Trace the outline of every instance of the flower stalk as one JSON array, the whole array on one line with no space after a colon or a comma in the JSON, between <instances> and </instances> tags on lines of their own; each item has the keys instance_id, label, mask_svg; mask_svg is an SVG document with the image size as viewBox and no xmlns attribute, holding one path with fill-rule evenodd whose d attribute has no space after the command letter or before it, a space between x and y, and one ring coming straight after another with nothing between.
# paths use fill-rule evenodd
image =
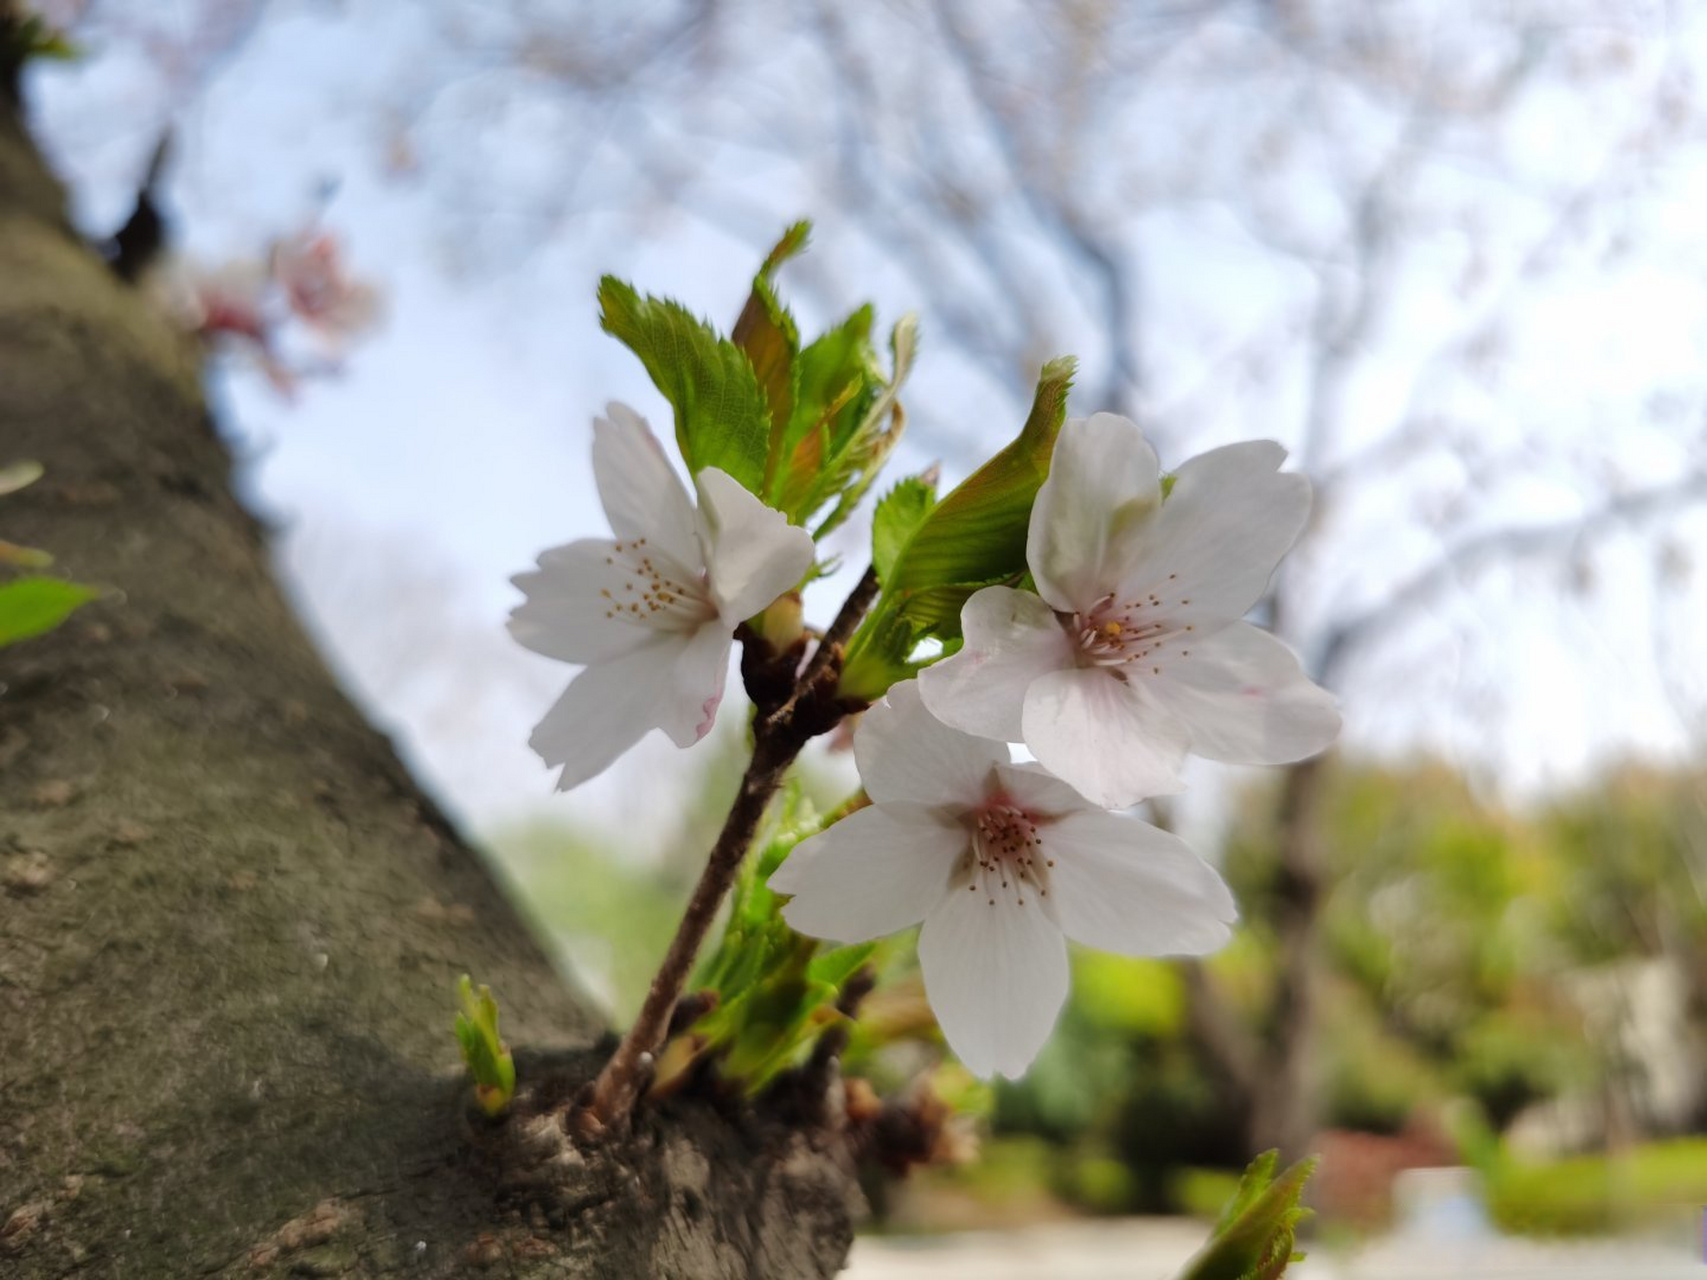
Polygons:
<instances>
[{"instance_id":1,"label":"flower stalk","mask_svg":"<svg viewBox=\"0 0 1707 1280\"><path fill-rule=\"evenodd\" d=\"M848 597L803 670L786 684L787 694L779 703L755 696L754 749L733 804L636 1019L597 1078L584 1108L573 1119L581 1137L594 1139L625 1128L664 1042L702 944L752 845L767 808L808 740L834 727L854 707L836 695L844 645L876 595L876 575L869 569ZM744 664L750 689L762 684L753 668L776 664L798 665L795 650ZM763 641L750 634L746 642L754 654L764 648Z\"/></svg>"}]
</instances>

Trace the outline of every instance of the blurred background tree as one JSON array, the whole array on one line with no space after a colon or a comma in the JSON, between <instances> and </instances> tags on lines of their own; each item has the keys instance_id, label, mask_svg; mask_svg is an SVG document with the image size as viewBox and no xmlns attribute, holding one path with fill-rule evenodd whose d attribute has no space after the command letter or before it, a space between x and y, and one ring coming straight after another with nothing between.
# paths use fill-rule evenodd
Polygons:
<instances>
[{"instance_id":1,"label":"blurred background tree","mask_svg":"<svg viewBox=\"0 0 1707 1280\"><path fill-rule=\"evenodd\" d=\"M1654 1066L1583 983L1634 991L1662 964L1698 1036L1703 1000L1700 803L1694 776L1707 708L1699 665L1705 598L1688 550L1707 532L1707 251L1698 237L1707 29L1693 13L1621 3L1100 3L1096 0L597 4L435 1L410 7L216 0L170 6L66 1L41 7L88 51L81 65L40 69L28 88L95 233L115 227L161 131L180 141L164 187L181 245L199 250L256 240L310 211L341 229L393 288L393 327L345 376L288 414L243 377L226 382L232 430L257 450L256 499L294 521L285 563L326 640L454 808L492 831L538 902L642 915L651 884L673 885L638 852L679 842L654 822L656 769L644 759L591 795L607 826L552 837L522 798L545 790L521 746L541 695L532 660L493 645L503 576L578 529L579 422L607 395L643 385L592 332L586 304L597 271L701 273L693 305L733 312L756 254L799 212L817 219L818 245L787 277L812 322L855 294L922 313L926 350L910 396L913 458L955 471L1021 415L1038 362L1065 350L1084 357L1074 411L1117 409L1142 419L1168 462L1237 437L1274 436L1316 481L1316 514L1264 610L1347 708L1346 761L1311 762L1252 788L1206 773L1166 814L1201 843L1224 842L1250 927L1229 954L1204 967L1085 962L1064 1037L1025 1085L1000 1092L998 1121L1108 1162L1064 1178L1080 1199L1113 1207L1167 1202L1170 1168L1308 1145L1319 1123L1398 1133L1421 1105L1467 1097L1495 1133L1556 1102L1560 1150L1699 1125L1700 1102L1655 1110ZM557 848L618 849L621 869L602 870ZM402 679L401 651L449 677Z\"/></svg>"}]
</instances>

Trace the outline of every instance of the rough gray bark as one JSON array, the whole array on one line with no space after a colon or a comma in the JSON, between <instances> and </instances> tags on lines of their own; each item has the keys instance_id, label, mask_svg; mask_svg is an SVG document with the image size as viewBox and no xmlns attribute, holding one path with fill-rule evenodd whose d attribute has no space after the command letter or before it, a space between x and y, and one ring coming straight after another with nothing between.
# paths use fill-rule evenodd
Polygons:
<instances>
[{"instance_id":1,"label":"rough gray bark","mask_svg":"<svg viewBox=\"0 0 1707 1280\"><path fill-rule=\"evenodd\" d=\"M827 1276L844 1261L856 1199L842 1133L786 1126L754 1110L680 1098L643 1116L623 1143L578 1151L544 1112L592 1077L607 1046L483 869L334 686L270 579L262 535L228 493L229 460L206 419L193 354L72 235L54 185L9 106L0 99L0 458L43 462L47 479L0 504L0 528L15 540L52 549L66 575L116 589L55 633L0 652L0 1266L6 1276L344 1275ZM514 1120L493 1126L470 1116L450 1024L455 976L466 970L496 990L524 1084Z\"/></svg>"}]
</instances>

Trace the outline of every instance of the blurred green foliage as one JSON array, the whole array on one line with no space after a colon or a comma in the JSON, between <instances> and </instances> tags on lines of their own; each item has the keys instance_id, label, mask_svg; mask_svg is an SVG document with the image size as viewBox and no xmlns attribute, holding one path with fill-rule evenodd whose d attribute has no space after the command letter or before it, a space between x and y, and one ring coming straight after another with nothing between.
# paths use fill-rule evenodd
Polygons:
<instances>
[{"instance_id":1,"label":"blurred green foliage","mask_svg":"<svg viewBox=\"0 0 1707 1280\"><path fill-rule=\"evenodd\" d=\"M1697 1029L1707 1035L1707 782L1698 772L1628 769L1521 814L1479 794L1464 776L1433 763L1388 769L1336 765L1321 812L1328 884L1319 939L1324 964L1316 1065L1326 1126L1392 1135L1467 1098L1499 1151L1498 1136L1530 1105L1570 1096L1590 1107L1639 1085L1640 1068L1588 1024L1577 992L1578 979L1630 961L1667 960L1684 976ZM996 1130L1043 1137L1055 1154L1040 1173L1058 1194L1092 1211L1204 1210L1225 1195L1226 1180L1244 1162L1243 1123L1247 1103L1196 1038L1182 968L1084 953L1075 957L1073 996L1054 1037L1027 1078L997 1089ZM1223 864L1242 905L1243 923L1232 944L1203 967L1217 1000L1250 1032L1267 1030L1277 963L1272 922L1278 909L1276 779L1243 794L1228 832ZM1530 1222L1546 1221L1545 1202L1522 1164L1502 1165L1501 1196L1531 1206ZM1607 1182L1568 1166L1563 1187L1575 1185L1598 1207L1575 1215L1584 1222L1615 1220L1603 1197ZM1111 1158L1123 1162L1130 1176L1112 1180L1102 1167Z\"/></svg>"},{"instance_id":2,"label":"blurred green foliage","mask_svg":"<svg viewBox=\"0 0 1707 1280\"><path fill-rule=\"evenodd\" d=\"M1637 1145L1613 1155L1591 1154L1542 1163L1503 1160L1484 1172L1488 1208L1499 1227L1515 1233L1573 1235L1626 1230L1676 1217L1696 1215L1707 1200L1707 1138L1690 1138Z\"/></svg>"},{"instance_id":3,"label":"blurred green foliage","mask_svg":"<svg viewBox=\"0 0 1707 1280\"><path fill-rule=\"evenodd\" d=\"M488 832L485 841L501 874L514 885L519 901L568 969L607 1010L616 1026L625 1028L638 1010L739 784L745 761L738 716L724 717L709 748L699 753L698 772L670 795L662 810L671 814L671 823L661 830L652 829L644 840L626 840L543 816Z\"/></svg>"},{"instance_id":4,"label":"blurred green foliage","mask_svg":"<svg viewBox=\"0 0 1707 1280\"><path fill-rule=\"evenodd\" d=\"M1500 1129L1525 1106L1591 1076L1595 1065L1577 1014L1555 979L1580 959L1546 921L1553 904L1580 892L1580 873L1548 838L1546 815L1523 820L1477 798L1462 777L1442 767L1420 767L1401 772L1340 769L1329 782L1324 845L1330 861L1321 940L1328 971L1322 1042L1328 1125L1397 1132L1417 1105L1468 1095ZM1270 938L1263 922L1272 918L1274 838L1259 794L1247 804L1228 848L1228 871L1259 946Z\"/></svg>"},{"instance_id":5,"label":"blurred green foliage","mask_svg":"<svg viewBox=\"0 0 1707 1280\"><path fill-rule=\"evenodd\" d=\"M1707 774L1630 768L1520 813L1487 797L1454 770L1429 763L1393 769L1335 764L1320 811L1328 878L1319 939L1323 963L1317 1067L1326 1126L1390 1135L1468 1104L1485 1139L1466 1145L1460 1125L1447 1126L1487 1179L1497 1220L1525 1230L1587 1229L1623 1221L1633 1184L1672 1199L1707 1179L1707 1147L1637 1145L1617 1162L1589 1158L1536 1167L1505 1152L1500 1136L1528 1106L1567 1098L1590 1110L1639 1087L1639 1070L1583 1012L1581 979L1635 962L1667 961L1681 975L1691 1020L1707 1044ZM1072 997L1049 1044L1025 1079L993 1086L992 1141L962 1183L979 1196L1016 1177L1092 1213L1213 1208L1251 1155L1244 1147L1249 1101L1199 1042L1186 969L1171 962L1074 953ZM588 940L612 940L612 984L625 1011L638 1000L737 774L734 743L700 789L697 833L669 844L681 852L651 866L563 836L534 829L535 854L520 877L553 930ZM1222 857L1244 917L1232 944L1202 967L1203 982L1240 1025L1261 1033L1271 1015L1276 881L1276 778L1238 797ZM879 955L880 982L855 1028L849 1058L883 1090L899 1089L940 1052L906 940ZM1620 1122L1631 1144L1665 1136L1625 1106ZM1700 1130L1707 1116L1693 1115L1681 1127Z\"/></svg>"}]
</instances>

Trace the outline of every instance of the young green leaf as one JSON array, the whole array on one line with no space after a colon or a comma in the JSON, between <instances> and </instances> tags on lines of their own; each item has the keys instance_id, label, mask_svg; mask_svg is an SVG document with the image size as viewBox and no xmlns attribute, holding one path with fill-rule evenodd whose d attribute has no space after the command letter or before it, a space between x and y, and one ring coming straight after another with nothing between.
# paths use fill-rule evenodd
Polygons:
<instances>
[{"instance_id":1,"label":"young green leaf","mask_svg":"<svg viewBox=\"0 0 1707 1280\"><path fill-rule=\"evenodd\" d=\"M29 576L0 584L0 648L45 633L60 625L76 608L100 596L100 590L81 584L44 576Z\"/></svg>"},{"instance_id":2,"label":"young green leaf","mask_svg":"<svg viewBox=\"0 0 1707 1280\"><path fill-rule=\"evenodd\" d=\"M750 293L731 334L733 343L748 356L768 407L769 441L762 497L770 492L783 451L783 443L792 417L799 374L799 335L797 325L774 291L773 276L779 265L805 249L811 224L802 220L790 227L766 257L754 279Z\"/></svg>"},{"instance_id":3,"label":"young green leaf","mask_svg":"<svg viewBox=\"0 0 1707 1280\"><path fill-rule=\"evenodd\" d=\"M512 1055L498 1034L498 1007L489 987L483 984L476 991L469 975L463 974L458 983L457 992L461 1010L456 1016L454 1028L465 1062L476 1083L476 1097L485 1113L494 1117L506 1110L514 1093L516 1077Z\"/></svg>"},{"instance_id":4,"label":"young green leaf","mask_svg":"<svg viewBox=\"0 0 1707 1280\"><path fill-rule=\"evenodd\" d=\"M1311 1213L1300 1205L1300 1198L1317 1161L1313 1158L1302 1160L1276 1176L1277 1152L1271 1151L1257 1158L1244 1173L1237 1191L1221 1215L1210 1241L1188 1264L1177 1280L1279 1280L1290 1263L1303 1257L1294 1251L1297 1224Z\"/></svg>"},{"instance_id":5,"label":"young green leaf","mask_svg":"<svg viewBox=\"0 0 1707 1280\"><path fill-rule=\"evenodd\" d=\"M847 697L875 703L892 684L916 674L919 666L911 659L926 635L902 615L898 605L881 601L865 619L850 642L838 687L840 693Z\"/></svg>"},{"instance_id":6,"label":"young green leaf","mask_svg":"<svg viewBox=\"0 0 1707 1280\"><path fill-rule=\"evenodd\" d=\"M887 582L902 551L936 504L934 485L919 477L909 477L902 480L878 503L873 516L872 562L880 584Z\"/></svg>"},{"instance_id":7,"label":"young green leaf","mask_svg":"<svg viewBox=\"0 0 1707 1280\"><path fill-rule=\"evenodd\" d=\"M877 946L873 943L821 951L819 941L796 933L781 919L779 899L765 881L798 842L819 830L822 820L804 798L797 782L790 782L769 836L743 864L733 887L727 923L713 953L697 970L690 989L716 993L715 1003L660 1055L657 1088L667 1092L696 1062L715 1055L723 1075L753 1094L802 1057L813 1038L841 1017L835 1006L844 983L865 963Z\"/></svg>"},{"instance_id":8,"label":"young green leaf","mask_svg":"<svg viewBox=\"0 0 1707 1280\"><path fill-rule=\"evenodd\" d=\"M875 315L868 304L803 348L797 361L798 377L790 423L780 445L769 501L801 523L823 503L821 484L828 461L863 419L883 379L870 338Z\"/></svg>"},{"instance_id":9,"label":"young green leaf","mask_svg":"<svg viewBox=\"0 0 1707 1280\"><path fill-rule=\"evenodd\" d=\"M890 338L893 363L890 380L876 396L855 428L835 448L818 487L808 503L808 511L839 494L835 506L812 533L818 540L844 522L863 498L905 430L905 414L897 397L911 370L917 350L917 318L908 314L897 323Z\"/></svg>"},{"instance_id":10,"label":"young green leaf","mask_svg":"<svg viewBox=\"0 0 1707 1280\"><path fill-rule=\"evenodd\" d=\"M1059 358L1043 367L1029 417L1016 438L914 524L899 551L887 544L881 551L890 572L878 574L883 593L849 645L839 689L849 697L875 701L893 683L916 673L919 665L911 658L920 641L929 636L950 643L959 639L959 613L967 597L983 586L1020 580L1026 573L1026 542L1032 504L1049 468L1075 366L1072 358Z\"/></svg>"},{"instance_id":11,"label":"young green leaf","mask_svg":"<svg viewBox=\"0 0 1707 1280\"><path fill-rule=\"evenodd\" d=\"M641 295L616 277L605 276L599 288L602 327L635 352L673 409L678 443L691 474L708 467L721 468L750 491L762 495L770 435L770 417L766 399L748 355L676 302Z\"/></svg>"},{"instance_id":12,"label":"young green leaf","mask_svg":"<svg viewBox=\"0 0 1707 1280\"><path fill-rule=\"evenodd\" d=\"M1048 472L1055 441L1063 422L1076 362L1070 357L1053 360L1042 369L1030 413L1019 435L937 505L898 559L890 586L899 592L962 583L978 583L1024 572L1026 539L1032 503Z\"/></svg>"}]
</instances>

